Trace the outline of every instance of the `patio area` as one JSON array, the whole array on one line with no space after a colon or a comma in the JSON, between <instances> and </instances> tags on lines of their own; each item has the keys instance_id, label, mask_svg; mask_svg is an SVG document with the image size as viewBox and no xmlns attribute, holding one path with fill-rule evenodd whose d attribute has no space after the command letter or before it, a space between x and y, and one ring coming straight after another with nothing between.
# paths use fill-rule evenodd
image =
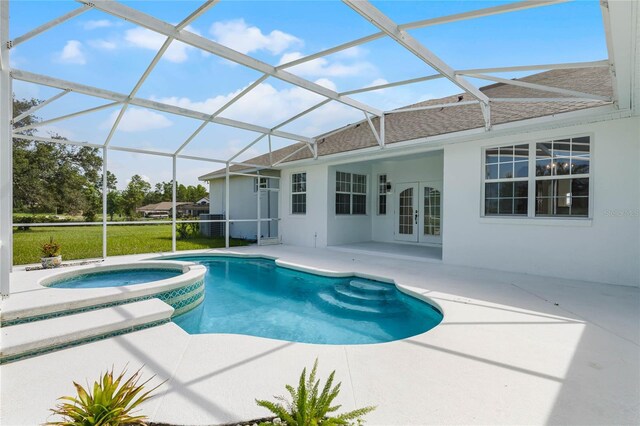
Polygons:
<instances>
[{"instance_id":1,"label":"patio area","mask_svg":"<svg viewBox=\"0 0 640 426\"><path fill-rule=\"evenodd\" d=\"M418 261L438 262L442 260L442 246L432 246L413 244L406 244L372 241L354 243L329 246L331 250L343 251L343 252L373 255L399 259Z\"/></svg>"},{"instance_id":2,"label":"patio area","mask_svg":"<svg viewBox=\"0 0 640 426\"><path fill-rule=\"evenodd\" d=\"M155 374L154 384L166 379L157 396L141 408L155 422L202 425L246 421L269 414L253 402L284 393L284 384L295 383L302 368L319 359L321 376L334 369L343 388L338 401L346 409L375 404L379 407L365 419L371 424L637 424L640 420L638 405L640 390L638 382L640 330L636 315L640 309L640 290L634 288L461 267L361 254L290 246L252 246L234 249L234 253L261 254L324 271L357 272L394 279L400 287L428 296L443 309L444 321L431 331L405 340L373 345L311 345L237 335L190 335L172 323L0 366L2 391L2 424L36 424L45 422L58 397L73 393L72 379L82 384L114 365L117 370L128 364L130 371L142 366L145 378ZM17 270L12 276L12 294L36 293L33 282L49 272ZM149 254L106 259L105 264L146 259Z\"/></svg>"}]
</instances>

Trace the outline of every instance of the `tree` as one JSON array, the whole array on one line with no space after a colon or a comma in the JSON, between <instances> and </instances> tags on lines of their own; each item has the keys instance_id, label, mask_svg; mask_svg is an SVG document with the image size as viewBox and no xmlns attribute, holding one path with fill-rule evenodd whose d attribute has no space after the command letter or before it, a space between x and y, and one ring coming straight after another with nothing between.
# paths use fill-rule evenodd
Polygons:
<instances>
[{"instance_id":1,"label":"tree","mask_svg":"<svg viewBox=\"0 0 640 426\"><path fill-rule=\"evenodd\" d=\"M129 217L134 217L136 214L136 208L142 205L142 203L148 193L151 189L151 185L140 176L136 174L132 177L122 195L123 201L122 199L123 211Z\"/></svg>"},{"instance_id":2,"label":"tree","mask_svg":"<svg viewBox=\"0 0 640 426\"><path fill-rule=\"evenodd\" d=\"M115 190L107 192L107 213L110 217L110 220L113 221L115 214L121 215L123 213L124 205L124 199L120 191Z\"/></svg>"},{"instance_id":3,"label":"tree","mask_svg":"<svg viewBox=\"0 0 640 426\"><path fill-rule=\"evenodd\" d=\"M35 142L17 137L13 140L13 152L14 160L13 169L14 181L13 190L15 210L42 211L56 211L60 213L74 213L95 210L95 195L91 190L98 182L103 160L98 154L98 149L82 146L76 146L45 142ZM13 98L13 114L14 118L42 102L36 99L18 100ZM34 136L35 129L20 131L20 127L31 125L38 122L39 118L33 115L28 115L15 123L19 134ZM51 138L64 140L64 138L56 134L49 134Z\"/></svg>"},{"instance_id":4,"label":"tree","mask_svg":"<svg viewBox=\"0 0 640 426\"><path fill-rule=\"evenodd\" d=\"M107 190L109 191L113 191L117 190L117 182L118 182L116 177L111 171L107 171ZM102 192L102 188L103 182L102 175L101 174L97 183L97 189Z\"/></svg>"}]
</instances>

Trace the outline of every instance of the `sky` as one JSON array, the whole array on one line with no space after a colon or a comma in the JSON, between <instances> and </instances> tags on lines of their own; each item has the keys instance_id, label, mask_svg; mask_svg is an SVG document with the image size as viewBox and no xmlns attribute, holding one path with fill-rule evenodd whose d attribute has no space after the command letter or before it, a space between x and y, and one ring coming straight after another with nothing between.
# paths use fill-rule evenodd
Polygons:
<instances>
[{"instance_id":1,"label":"sky","mask_svg":"<svg viewBox=\"0 0 640 426\"><path fill-rule=\"evenodd\" d=\"M410 34L455 69L603 60L607 57L601 13L598 0L583 0L412 30ZM188 26L187 30L275 66L379 31L371 24L340 1L243 1L223 0ZM129 95L166 37L92 9L12 49L11 67L106 89ZM178 42L174 41L135 96L211 114L263 74ZM294 74L339 92L434 74L433 69L391 39L384 38L288 69ZM110 145L173 152L184 143L202 122L130 105L111 141ZM322 96L270 77L220 116L271 127L323 100ZM460 92L459 88L443 78L426 82L354 95L353 98L383 111ZM500 5L506 2L468 1L372 1L374 5L399 24ZM255 139L260 134L211 123L184 149L183 154L199 157L227 159ZM121 106L117 106L41 127L40 135L60 134L71 140L104 144ZM16 37L79 6L75 1L10 1L10 38ZM171 158L109 151L109 169L117 175L121 188L132 174L141 174L153 184L171 179ZM363 113L333 101L280 129L311 137L363 119ZM203 3L195 1L126 1L126 5L176 25ZM45 120L109 103L104 100L71 93L39 110L36 115ZM220 167L214 163L181 159L178 163L178 182L197 185L197 177ZM18 98L48 99L60 90L16 81L13 89ZM266 138L237 158L242 161L269 151ZM273 137L274 150L293 142ZM519 77L527 73L495 74L507 78ZM478 87L492 82L471 80Z\"/></svg>"}]
</instances>

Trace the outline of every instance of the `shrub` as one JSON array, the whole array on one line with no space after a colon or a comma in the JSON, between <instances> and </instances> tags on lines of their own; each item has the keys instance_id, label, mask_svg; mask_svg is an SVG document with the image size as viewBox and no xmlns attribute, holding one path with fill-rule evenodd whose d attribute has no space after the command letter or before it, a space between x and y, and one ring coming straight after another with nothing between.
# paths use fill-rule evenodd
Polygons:
<instances>
[{"instance_id":1,"label":"shrub","mask_svg":"<svg viewBox=\"0 0 640 426\"><path fill-rule=\"evenodd\" d=\"M42 244L41 249L44 258L45 257L55 257L60 255L60 252L61 248L60 244L54 241L52 236L51 238L50 236L50 241L47 243Z\"/></svg>"},{"instance_id":2,"label":"shrub","mask_svg":"<svg viewBox=\"0 0 640 426\"><path fill-rule=\"evenodd\" d=\"M133 410L143 402L151 398L151 393L157 389L162 383L147 392L142 392L144 387L154 376L140 384L137 384L141 378L140 369L135 372L131 377L125 380L126 367L114 381L113 368L103 375L99 381L94 382L93 391L88 391L76 382L72 382L77 390L77 397L64 396L59 399L64 401L51 410L54 414L62 416L62 421L48 422L47 425L71 426L78 425L88 426L93 425L111 426L128 425L146 425L146 416L140 415L134 415Z\"/></svg>"},{"instance_id":3,"label":"shrub","mask_svg":"<svg viewBox=\"0 0 640 426\"><path fill-rule=\"evenodd\" d=\"M341 407L340 405L332 406L332 402L339 394L341 383L332 387L335 373L333 370L319 394L320 379L316 380L317 366L318 362L316 358L310 376L306 379L306 368L302 371L297 390L290 385L285 386L291 397L291 401L287 401L285 397L281 396L275 397L278 402L273 402L262 400L256 400L257 404L267 409L290 426L341 425L360 424L362 421L361 417L374 410L377 407L371 406L354 410L349 412L334 416L328 415L335 412ZM273 423L267 422L260 425L270 425Z\"/></svg>"}]
</instances>

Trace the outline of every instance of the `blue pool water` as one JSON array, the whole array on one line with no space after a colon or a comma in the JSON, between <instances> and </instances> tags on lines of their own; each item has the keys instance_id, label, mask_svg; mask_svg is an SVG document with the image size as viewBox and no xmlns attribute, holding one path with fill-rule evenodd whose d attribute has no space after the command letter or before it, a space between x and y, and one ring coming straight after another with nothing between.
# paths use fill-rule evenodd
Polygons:
<instances>
[{"instance_id":1,"label":"blue pool water","mask_svg":"<svg viewBox=\"0 0 640 426\"><path fill-rule=\"evenodd\" d=\"M436 326L442 319L442 314L429 304L404 294L396 289L394 285L352 277L346 278L331 278L292 270L276 266L274 261L256 258L202 257L181 257L175 260L195 261L206 266L204 302L193 310L174 318L174 322L190 334L213 333L226 333L250 335L299 342L326 344L363 344L393 341L422 333Z\"/></svg>"},{"instance_id":2,"label":"blue pool water","mask_svg":"<svg viewBox=\"0 0 640 426\"><path fill-rule=\"evenodd\" d=\"M120 270L96 272L84 274L57 281L49 285L50 287L61 288L72 288L76 289L89 288L99 288L139 284L171 278L181 274L181 270L163 269L128 269L126 270Z\"/></svg>"}]
</instances>

